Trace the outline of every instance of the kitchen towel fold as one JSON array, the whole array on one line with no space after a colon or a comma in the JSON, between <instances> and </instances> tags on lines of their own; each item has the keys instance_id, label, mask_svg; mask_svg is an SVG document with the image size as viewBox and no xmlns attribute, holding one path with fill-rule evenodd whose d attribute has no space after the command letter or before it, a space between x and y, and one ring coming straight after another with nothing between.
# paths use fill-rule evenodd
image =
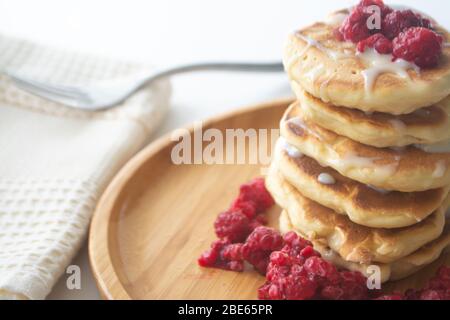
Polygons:
<instances>
[{"instance_id":1,"label":"kitchen towel fold","mask_svg":"<svg viewBox=\"0 0 450 320\"><path fill-rule=\"evenodd\" d=\"M118 107L106 111L96 112L79 111L32 96L17 88L5 76L0 76L0 299L44 299L79 249L85 237L98 198L116 172L138 151L149 141L152 132L161 121L167 109L171 86L165 80L141 90ZM0 70L10 69L29 77L61 84L73 84L112 80L132 76L147 66L115 61L53 49L23 41L0 36Z\"/></svg>"}]
</instances>

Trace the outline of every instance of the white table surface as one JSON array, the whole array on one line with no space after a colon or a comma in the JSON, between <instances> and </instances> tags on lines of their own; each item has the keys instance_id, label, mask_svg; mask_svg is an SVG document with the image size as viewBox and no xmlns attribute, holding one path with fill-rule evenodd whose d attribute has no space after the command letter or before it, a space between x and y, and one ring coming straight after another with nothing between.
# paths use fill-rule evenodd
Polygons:
<instances>
[{"instance_id":1,"label":"white table surface","mask_svg":"<svg viewBox=\"0 0 450 320\"><path fill-rule=\"evenodd\" d=\"M230 0L226 1L208 0L141 0L64 0L0 0L0 33L30 39L39 42L65 48L133 61L150 61L156 65L205 60L279 60L285 38L289 32L303 25L319 20L332 10L348 6L356 2L351 0ZM174 92L169 115L156 134L155 138L175 128L231 109L291 94L284 74L248 74L196 73L173 78ZM53 299L99 299L98 294L89 266L86 244L72 263L81 266L82 276L82 290L68 290L65 285L66 277L62 277L48 298ZM450 2L439 0L397 0L388 2L413 6L430 14L448 28L450 24L448 17Z\"/></svg>"}]
</instances>

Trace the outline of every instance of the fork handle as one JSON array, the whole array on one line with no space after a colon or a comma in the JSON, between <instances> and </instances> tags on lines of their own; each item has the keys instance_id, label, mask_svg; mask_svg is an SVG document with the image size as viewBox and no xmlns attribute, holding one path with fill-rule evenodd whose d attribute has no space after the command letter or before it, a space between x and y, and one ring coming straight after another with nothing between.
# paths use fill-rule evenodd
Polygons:
<instances>
[{"instance_id":1,"label":"fork handle","mask_svg":"<svg viewBox=\"0 0 450 320\"><path fill-rule=\"evenodd\" d=\"M197 63L182 65L174 67L164 68L154 71L152 74L145 77L140 81L135 90L139 89L148 84L158 79L173 75L195 71L227 71L250 72L281 72L284 70L282 62L258 63L232 62L210 62L208 63Z\"/></svg>"},{"instance_id":2,"label":"fork handle","mask_svg":"<svg viewBox=\"0 0 450 320\"><path fill-rule=\"evenodd\" d=\"M268 63L256 63L226 62L216 63L212 62L210 63L206 63L188 64L170 68L164 69L158 72L158 77L168 76L176 74L189 72L194 71L206 71L210 70L223 71L230 71L253 72L279 72L283 71L283 67L282 63L278 62Z\"/></svg>"}]
</instances>

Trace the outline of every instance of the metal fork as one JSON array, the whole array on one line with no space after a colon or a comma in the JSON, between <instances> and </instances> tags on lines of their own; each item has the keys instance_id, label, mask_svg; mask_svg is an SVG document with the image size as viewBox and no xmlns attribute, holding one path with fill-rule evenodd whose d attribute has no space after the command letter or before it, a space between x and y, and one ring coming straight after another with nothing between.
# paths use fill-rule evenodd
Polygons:
<instances>
[{"instance_id":1,"label":"metal fork","mask_svg":"<svg viewBox=\"0 0 450 320\"><path fill-rule=\"evenodd\" d=\"M74 108L92 111L102 110L114 107L122 102L138 90L147 85L159 79L173 75L183 73L194 71L206 71L210 70L223 71L266 72L278 72L283 71L283 67L280 62L270 63L205 63L191 64L170 68L154 70L150 73L144 75L129 81L93 84L88 86L74 86L51 84L27 78L17 74L10 70L3 72L8 76L21 88L30 93L54 102L60 103Z\"/></svg>"}]
</instances>

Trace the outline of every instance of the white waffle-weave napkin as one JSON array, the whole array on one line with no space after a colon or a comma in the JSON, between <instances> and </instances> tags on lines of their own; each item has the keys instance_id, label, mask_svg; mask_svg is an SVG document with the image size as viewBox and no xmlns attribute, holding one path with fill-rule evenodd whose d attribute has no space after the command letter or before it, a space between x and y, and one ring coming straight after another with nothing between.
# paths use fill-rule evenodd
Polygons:
<instances>
[{"instance_id":1,"label":"white waffle-weave napkin","mask_svg":"<svg viewBox=\"0 0 450 320\"><path fill-rule=\"evenodd\" d=\"M97 200L110 180L125 162L148 142L152 132L160 122L166 110L171 89L167 82L160 82L142 90L115 109L94 113L75 110L31 96L12 85L6 77L0 76L0 298L25 299L44 299L74 256L82 243ZM57 50L22 41L0 36L0 69L9 68L33 78L64 84L86 83L130 76L143 68L142 66Z\"/></svg>"}]
</instances>

